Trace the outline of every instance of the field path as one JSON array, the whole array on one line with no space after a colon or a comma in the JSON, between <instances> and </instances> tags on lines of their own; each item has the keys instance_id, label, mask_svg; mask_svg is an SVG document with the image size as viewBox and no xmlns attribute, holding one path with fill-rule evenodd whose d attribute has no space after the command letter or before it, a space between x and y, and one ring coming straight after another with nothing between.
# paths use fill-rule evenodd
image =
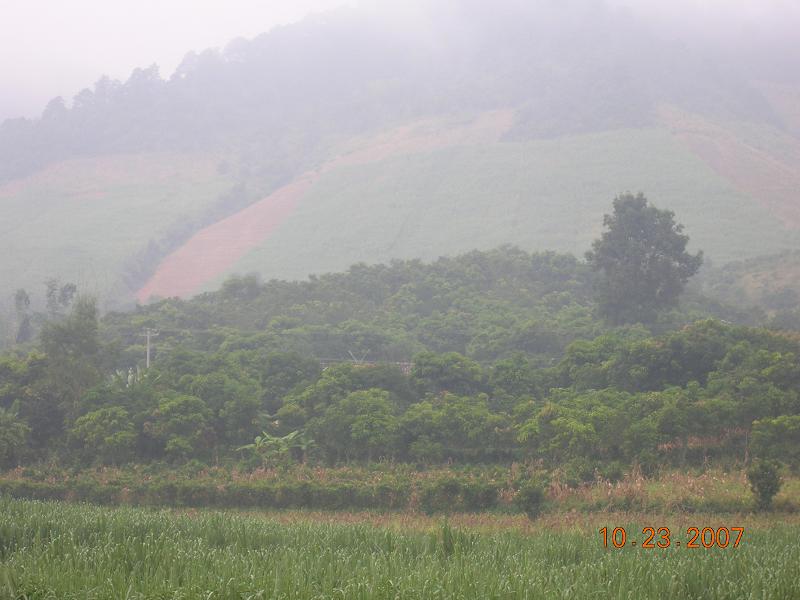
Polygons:
<instances>
[{"instance_id":1,"label":"field path","mask_svg":"<svg viewBox=\"0 0 800 600\"><path fill-rule=\"evenodd\" d=\"M202 289L203 285L228 271L242 257L265 240L290 214L319 177L335 168L373 163L393 156L440 149L458 145L497 142L513 123L515 113L510 110L499 110L484 113L473 119L457 123L445 124L435 120L418 121L377 135L352 140L340 153L315 170L306 172L288 184L248 207L197 232L185 243L162 260L153 275L136 294L138 302L146 302L152 297L189 297Z\"/></svg>"}]
</instances>

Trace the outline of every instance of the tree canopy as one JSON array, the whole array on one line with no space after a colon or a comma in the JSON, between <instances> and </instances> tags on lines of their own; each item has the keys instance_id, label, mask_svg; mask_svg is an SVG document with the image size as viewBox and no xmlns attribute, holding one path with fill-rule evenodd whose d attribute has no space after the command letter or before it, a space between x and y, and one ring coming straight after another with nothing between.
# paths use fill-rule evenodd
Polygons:
<instances>
[{"instance_id":1,"label":"tree canopy","mask_svg":"<svg viewBox=\"0 0 800 600\"><path fill-rule=\"evenodd\" d=\"M692 255L685 250L690 238L683 233L683 226L675 222L673 212L650 205L642 192L635 195L628 193L618 196L613 203L613 214L604 216L604 224L607 229L593 244L593 249L585 255L594 271L603 271L598 286L598 302L601 313L615 323L654 321L659 310L675 306L689 278L697 272L702 263L702 252Z\"/></svg>"},{"instance_id":2,"label":"tree canopy","mask_svg":"<svg viewBox=\"0 0 800 600\"><path fill-rule=\"evenodd\" d=\"M298 460L318 465L386 460L424 465L494 463L528 460L565 471L568 481L592 481L598 472L612 475L634 462L644 469L701 464L706 460L739 461L751 456L800 464L800 455L792 450L800 417L800 343L789 335L722 322L697 297L688 294L683 306L662 315L658 324L614 326L593 316L590 269L572 257L550 254L530 255L512 247L423 263L415 260L375 266L356 265L348 272L297 282L233 280L216 292L187 301L172 299L99 319L92 299L78 296L67 315L54 314L41 327L37 348L23 347L0 356L0 463L8 467L45 461L78 467L101 463L199 463L281 467ZM144 368L143 327L160 329L149 370Z\"/></svg>"}]
</instances>

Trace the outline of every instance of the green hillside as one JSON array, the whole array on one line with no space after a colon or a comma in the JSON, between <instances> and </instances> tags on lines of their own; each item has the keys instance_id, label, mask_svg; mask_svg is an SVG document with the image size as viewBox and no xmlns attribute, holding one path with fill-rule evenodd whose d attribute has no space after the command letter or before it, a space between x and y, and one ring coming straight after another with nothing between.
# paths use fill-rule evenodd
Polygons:
<instances>
[{"instance_id":1,"label":"green hillside","mask_svg":"<svg viewBox=\"0 0 800 600\"><path fill-rule=\"evenodd\" d=\"M653 23L607 3L500 0L491 6L481 2L431 2L401 25L392 11L344 8L214 50L188 54L172 76L164 78L156 66L135 70L126 82L102 78L70 101L55 97L37 119L10 119L0 124L0 307L20 286L36 292L45 278L57 277L98 295L106 307L211 289L230 273L254 271L266 277L297 277L345 268L352 263L416 257L427 259L510 243L529 250L553 249L581 254L595 236L615 194L629 190L644 192L654 204L674 210L692 238L715 264L800 248L800 214L795 190L800 188L800 144L796 124L798 57L794 38L751 39L754 51L743 54L739 45L686 32L686 40L665 38ZM313 187L277 203L269 197L294 183L314 179ZM238 212L235 226L208 230ZM339 160L355 147L361 149L359 160ZM174 284L186 272L193 275L183 288ZM285 209L278 218L270 211L278 203Z\"/></svg>"},{"instance_id":2,"label":"green hillside","mask_svg":"<svg viewBox=\"0 0 800 600\"><path fill-rule=\"evenodd\" d=\"M688 233L715 263L800 247L800 233L786 230L780 221L697 158L664 129L643 128L525 142L506 142L476 146L464 146L389 158L375 164L341 167L322 176L294 213L263 245L240 261L233 271L262 273L265 277L301 278L311 273L339 270L354 262L417 257L432 259L442 255L512 243L529 250L553 249L582 255L598 233L613 196L626 190L645 191L654 204L674 210ZM216 287L220 281L211 281L208 289Z\"/></svg>"},{"instance_id":3,"label":"green hillside","mask_svg":"<svg viewBox=\"0 0 800 600\"><path fill-rule=\"evenodd\" d=\"M0 203L3 213L0 242L0 278L7 293L20 286L38 295L44 280L53 276L77 283L81 289L98 294L105 300L127 295L126 275L135 279L138 258L146 260L148 251L163 252L173 237L178 243L234 186L232 175L220 173L218 157L207 154L150 153L144 154L74 159L55 164L35 174L0 187Z\"/></svg>"}]
</instances>

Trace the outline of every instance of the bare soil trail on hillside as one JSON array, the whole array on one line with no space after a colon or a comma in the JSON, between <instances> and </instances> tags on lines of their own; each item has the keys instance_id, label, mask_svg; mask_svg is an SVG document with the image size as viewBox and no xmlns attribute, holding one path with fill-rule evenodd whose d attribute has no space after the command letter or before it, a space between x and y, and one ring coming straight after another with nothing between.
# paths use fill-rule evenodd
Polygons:
<instances>
[{"instance_id":1,"label":"bare soil trail on hillside","mask_svg":"<svg viewBox=\"0 0 800 600\"><path fill-rule=\"evenodd\" d=\"M194 293L209 279L223 272L260 242L288 216L304 193L310 188L316 178L313 174L305 174L289 184L279 189L264 199L196 233L184 244L164 259L155 273L137 293L137 299L142 302L153 296L172 296L187 297Z\"/></svg>"},{"instance_id":2,"label":"bare soil trail on hillside","mask_svg":"<svg viewBox=\"0 0 800 600\"><path fill-rule=\"evenodd\" d=\"M459 145L497 142L513 123L514 113L510 109L486 112L474 119L443 126L440 121L430 120L420 121L370 137L358 138L343 147L340 153L317 169L305 173L263 199L232 215L198 231L185 243L162 260L153 275L136 294L137 301L145 302L152 297L189 297L202 289L203 285L228 271L240 259L263 242L290 214L320 176L336 168L374 163L394 156L436 150Z\"/></svg>"}]
</instances>

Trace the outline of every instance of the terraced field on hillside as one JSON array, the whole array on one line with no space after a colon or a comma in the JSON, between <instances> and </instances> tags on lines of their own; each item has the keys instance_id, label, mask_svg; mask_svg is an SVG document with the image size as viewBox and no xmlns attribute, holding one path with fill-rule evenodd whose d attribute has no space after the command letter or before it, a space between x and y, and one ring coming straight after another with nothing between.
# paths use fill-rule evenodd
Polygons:
<instances>
[{"instance_id":1,"label":"terraced field on hillside","mask_svg":"<svg viewBox=\"0 0 800 600\"><path fill-rule=\"evenodd\" d=\"M3 215L0 225L0 280L12 289L24 287L35 294L41 294L43 280L52 277L75 282L81 290L96 293L106 300L126 292L122 280L126 265L152 241L174 234L178 235L233 186L233 176L219 172L220 157L208 155L190 155L154 153L77 159L61 162L25 178L0 186L0 205Z\"/></svg>"},{"instance_id":2,"label":"terraced field on hillside","mask_svg":"<svg viewBox=\"0 0 800 600\"><path fill-rule=\"evenodd\" d=\"M323 174L298 203L296 210L262 244L240 260L231 270L242 272L257 272L269 277L296 277L342 269L357 261L373 262L412 257L427 258L511 242L529 250L546 249L583 253L598 234L613 197L621 191L644 191L655 204L674 210L697 246L718 263L800 247L800 234L783 221L783 213L758 201L698 157L673 133L663 128L633 129L539 141L458 146L386 158L375 163L340 167ZM205 285L210 289L219 284L219 277Z\"/></svg>"},{"instance_id":3,"label":"terraced field on hillside","mask_svg":"<svg viewBox=\"0 0 800 600\"><path fill-rule=\"evenodd\" d=\"M694 243L716 264L800 248L800 140L764 125L714 122L664 106L657 126L520 142L505 139L516 118L512 109L415 121L337 142L317 167L279 186L261 182L265 194L226 208L219 203L242 181L240 168L233 156L162 153L72 159L0 187L0 202L4 215L0 245L0 275L9 293L20 286L37 291L46 278L57 276L99 296L108 307L135 296L143 302L152 297L192 294L214 288L231 273L257 272L264 277L303 278L310 274L344 269L354 263L418 257L425 259L509 243L531 250L551 249L582 254L598 234L613 197L621 191L644 191L654 204L674 210Z\"/></svg>"},{"instance_id":4,"label":"terraced field on hillside","mask_svg":"<svg viewBox=\"0 0 800 600\"><path fill-rule=\"evenodd\" d=\"M230 273L240 259L259 246L286 220L321 175L343 167L376 163L393 156L404 155L461 145L495 144L513 123L513 110L488 111L476 117L439 120L424 120L391 129L375 135L354 138L341 145L331 158L315 169L305 173L239 212L199 230L184 244L164 259L146 283L137 292L137 299L143 302L152 297L165 296L189 296L206 286L209 281L214 281Z\"/></svg>"}]
</instances>

